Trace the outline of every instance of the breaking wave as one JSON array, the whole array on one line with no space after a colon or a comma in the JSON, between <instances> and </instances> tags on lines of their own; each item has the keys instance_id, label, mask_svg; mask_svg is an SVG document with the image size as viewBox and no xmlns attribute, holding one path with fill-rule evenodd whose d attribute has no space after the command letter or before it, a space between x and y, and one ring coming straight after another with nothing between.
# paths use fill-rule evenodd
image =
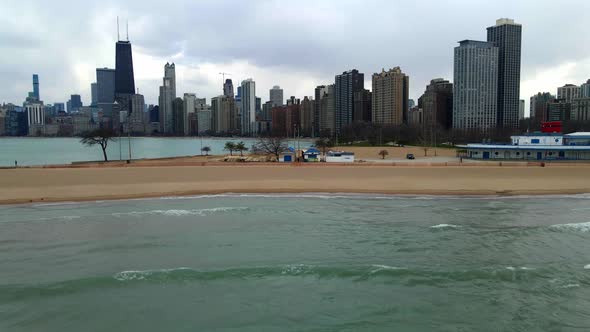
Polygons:
<instances>
[{"instance_id":1,"label":"breaking wave","mask_svg":"<svg viewBox=\"0 0 590 332\"><path fill-rule=\"evenodd\" d=\"M217 208L186 210L180 209L162 210L140 211L116 213L111 214L116 217L132 216L155 215L174 216L174 217L195 215L200 216L211 215L211 214L228 212L249 210L247 207L219 207Z\"/></svg>"},{"instance_id":2,"label":"breaking wave","mask_svg":"<svg viewBox=\"0 0 590 332\"><path fill-rule=\"evenodd\" d=\"M558 224L550 226L552 229L564 231L588 232L590 232L590 222L587 222L583 223L578 223Z\"/></svg>"},{"instance_id":3,"label":"breaking wave","mask_svg":"<svg viewBox=\"0 0 590 332\"><path fill-rule=\"evenodd\" d=\"M450 224L441 224L433 226L429 227L432 229L454 229L461 228L462 226Z\"/></svg>"},{"instance_id":4,"label":"breaking wave","mask_svg":"<svg viewBox=\"0 0 590 332\"><path fill-rule=\"evenodd\" d=\"M183 284L193 282L216 282L234 280L241 281L256 280L272 278L315 278L319 280L329 280L333 279L346 280L350 282L375 282L398 283L410 286L425 285L436 287L446 287L450 284L461 282L483 281L500 282L527 282L533 279L544 279L543 271L523 268L512 268L502 267L459 270L437 270L400 267L379 264L356 266L325 266L302 264L285 265L202 271L186 267L166 269L144 270L133 270L118 272L111 276L102 276L69 280L54 283L31 285L0 285L0 302L9 301L18 301L28 298L66 296L72 294L100 289L111 289L122 288L139 283L152 284Z\"/></svg>"}]
</instances>

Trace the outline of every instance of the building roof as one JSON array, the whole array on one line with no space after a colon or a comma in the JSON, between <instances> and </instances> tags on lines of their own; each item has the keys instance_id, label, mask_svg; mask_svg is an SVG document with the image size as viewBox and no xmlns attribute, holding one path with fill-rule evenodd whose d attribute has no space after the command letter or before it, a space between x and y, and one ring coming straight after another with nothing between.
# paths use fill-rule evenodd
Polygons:
<instances>
[{"instance_id":1,"label":"building roof","mask_svg":"<svg viewBox=\"0 0 590 332\"><path fill-rule=\"evenodd\" d=\"M566 137L572 137L581 138L590 137L590 132L574 132L576 133L572 133L564 135Z\"/></svg>"},{"instance_id":2,"label":"building roof","mask_svg":"<svg viewBox=\"0 0 590 332\"><path fill-rule=\"evenodd\" d=\"M482 144L470 144L466 145L461 145L457 147L464 149L484 149L495 150L493 149L502 150L521 150L519 151L528 150L557 150L568 151L566 150L590 151L590 146L575 146L553 145L526 145L522 146L516 145L504 145Z\"/></svg>"}]
</instances>

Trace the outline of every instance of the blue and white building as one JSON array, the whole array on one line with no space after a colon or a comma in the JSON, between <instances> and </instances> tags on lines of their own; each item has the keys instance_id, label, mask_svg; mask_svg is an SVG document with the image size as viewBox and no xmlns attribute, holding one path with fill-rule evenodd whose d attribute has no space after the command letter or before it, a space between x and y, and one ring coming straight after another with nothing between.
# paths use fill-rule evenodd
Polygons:
<instances>
[{"instance_id":1,"label":"blue and white building","mask_svg":"<svg viewBox=\"0 0 590 332\"><path fill-rule=\"evenodd\" d=\"M511 144L470 144L458 147L465 150L464 156L471 159L490 160L518 160L529 161L582 160L590 160L590 132L579 132L564 135L560 134L543 134L539 133L516 136L511 137L512 141Z\"/></svg>"}]
</instances>

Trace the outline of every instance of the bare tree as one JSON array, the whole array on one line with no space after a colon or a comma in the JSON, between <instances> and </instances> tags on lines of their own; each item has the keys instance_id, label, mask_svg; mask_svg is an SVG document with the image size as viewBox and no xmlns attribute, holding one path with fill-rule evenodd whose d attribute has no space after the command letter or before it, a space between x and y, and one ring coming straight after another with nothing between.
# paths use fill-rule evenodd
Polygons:
<instances>
[{"instance_id":1,"label":"bare tree","mask_svg":"<svg viewBox=\"0 0 590 332\"><path fill-rule=\"evenodd\" d=\"M389 152L386 150L381 150L379 153L380 156L382 156L382 159L386 159L384 158L389 155Z\"/></svg>"},{"instance_id":2,"label":"bare tree","mask_svg":"<svg viewBox=\"0 0 590 332\"><path fill-rule=\"evenodd\" d=\"M280 158L280 155L288 150L288 145L286 139L282 137L260 137L258 142L254 144L252 150L259 153L266 154L270 154L275 156L277 160Z\"/></svg>"},{"instance_id":3,"label":"bare tree","mask_svg":"<svg viewBox=\"0 0 590 332\"><path fill-rule=\"evenodd\" d=\"M101 128L95 130L89 131L84 133L80 136L81 138L80 142L85 145L88 146L100 145L102 149L104 160L107 163L108 159L106 151L109 141L114 141L116 134L112 129Z\"/></svg>"},{"instance_id":4,"label":"bare tree","mask_svg":"<svg viewBox=\"0 0 590 332\"><path fill-rule=\"evenodd\" d=\"M327 150L328 149L333 147L334 145L332 139L328 138L320 138L315 141L315 146L320 149L321 149L323 154L325 155Z\"/></svg>"}]
</instances>

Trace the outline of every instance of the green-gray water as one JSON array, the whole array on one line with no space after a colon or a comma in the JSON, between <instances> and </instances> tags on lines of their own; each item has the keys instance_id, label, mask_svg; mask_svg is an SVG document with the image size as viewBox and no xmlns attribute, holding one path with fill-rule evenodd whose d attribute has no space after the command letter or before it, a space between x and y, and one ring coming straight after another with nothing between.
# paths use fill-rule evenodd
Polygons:
<instances>
[{"instance_id":1,"label":"green-gray water","mask_svg":"<svg viewBox=\"0 0 590 332\"><path fill-rule=\"evenodd\" d=\"M590 331L590 196L488 198L291 195L224 195L181 198L84 203L11 206L0 207L0 331Z\"/></svg>"}]
</instances>

